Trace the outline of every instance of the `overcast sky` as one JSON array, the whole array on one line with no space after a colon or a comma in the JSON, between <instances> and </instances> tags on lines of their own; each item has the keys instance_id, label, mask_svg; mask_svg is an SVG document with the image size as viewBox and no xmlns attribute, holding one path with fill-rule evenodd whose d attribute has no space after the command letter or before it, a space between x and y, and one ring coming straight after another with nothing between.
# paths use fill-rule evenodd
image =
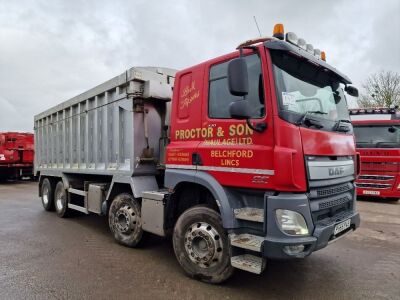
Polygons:
<instances>
[{"instance_id":1,"label":"overcast sky","mask_svg":"<svg viewBox=\"0 0 400 300\"><path fill-rule=\"evenodd\" d=\"M242 41L259 36L252 16L257 18L262 34L269 37L275 23L283 23L286 31L293 31L316 47L326 51L328 62L349 76L357 87L372 73L382 70L400 71L400 0L360 1L316 1L251 0L243 1L223 0L215 1L120 1L116 0L110 1L21 1L0 0L0 131L32 131L34 115L103 82L133 66L161 66L181 69L231 51Z\"/></svg>"}]
</instances>

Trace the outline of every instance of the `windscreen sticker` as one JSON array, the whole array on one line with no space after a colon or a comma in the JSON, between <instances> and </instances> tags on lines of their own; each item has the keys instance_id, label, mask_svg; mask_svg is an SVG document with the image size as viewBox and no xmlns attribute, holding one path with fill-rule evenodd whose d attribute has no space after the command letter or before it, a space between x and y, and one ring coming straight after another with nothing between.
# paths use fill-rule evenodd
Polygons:
<instances>
[{"instance_id":1,"label":"windscreen sticker","mask_svg":"<svg viewBox=\"0 0 400 300\"><path fill-rule=\"evenodd\" d=\"M5 155L4 154L0 154L0 160L2 161L6 160Z\"/></svg>"},{"instance_id":2,"label":"windscreen sticker","mask_svg":"<svg viewBox=\"0 0 400 300\"><path fill-rule=\"evenodd\" d=\"M287 92L282 92L282 99L283 105L288 106L295 105L296 103L296 98L295 94Z\"/></svg>"}]
</instances>

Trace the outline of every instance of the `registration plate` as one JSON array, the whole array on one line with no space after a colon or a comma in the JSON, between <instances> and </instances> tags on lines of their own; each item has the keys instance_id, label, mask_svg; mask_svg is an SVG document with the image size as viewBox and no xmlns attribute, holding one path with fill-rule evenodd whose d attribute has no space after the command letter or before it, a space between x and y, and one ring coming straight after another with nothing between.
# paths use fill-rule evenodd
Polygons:
<instances>
[{"instance_id":1,"label":"registration plate","mask_svg":"<svg viewBox=\"0 0 400 300\"><path fill-rule=\"evenodd\" d=\"M363 190L363 194L366 195L380 195L380 193L381 192L377 191Z\"/></svg>"},{"instance_id":2,"label":"registration plate","mask_svg":"<svg viewBox=\"0 0 400 300\"><path fill-rule=\"evenodd\" d=\"M351 220L349 219L336 225L334 229L334 235L336 235L341 232L349 228L351 224Z\"/></svg>"}]
</instances>

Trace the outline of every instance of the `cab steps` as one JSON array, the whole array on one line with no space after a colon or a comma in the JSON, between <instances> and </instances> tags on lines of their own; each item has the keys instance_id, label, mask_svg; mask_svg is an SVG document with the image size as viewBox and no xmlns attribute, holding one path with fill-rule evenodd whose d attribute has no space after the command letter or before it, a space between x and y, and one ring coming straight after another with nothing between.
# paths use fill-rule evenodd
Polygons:
<instances>
[{"instance_id":1,"label":"cab steps","mask_svg":"<svg viewBox=\"0 0 400 300\"><path fill-rule=\"evenodd\" d=\"M265 259L249 254L244 254L240 255L231 257L231 265L236 268L257 274L261 274L265 268Z\"/></svg>"},{"instance_id":2,"label":"cab steps","mask_svg":"<svg viewBox=\"0 0 400 300\"><path fill-rule=\"evenodd\" d=\"M257 252L261 252L261 249L264 238L259 236L254 235L245 233L246 234L239 234L231 233L229 235L231 246L233 246Z\"/></svg>"},{"instance_id":3,"label":"cab steps","mask_svg":"<svg viewBox=\"0 0 400 300\"><path fill-rule=\"evenodd\" d=\"M246 220L248 221L259 222L263 223L264 221L264 209L248 207L243 207L245 208L234 209L234 214L236 219Z\"/></svg>"}]
</instances>

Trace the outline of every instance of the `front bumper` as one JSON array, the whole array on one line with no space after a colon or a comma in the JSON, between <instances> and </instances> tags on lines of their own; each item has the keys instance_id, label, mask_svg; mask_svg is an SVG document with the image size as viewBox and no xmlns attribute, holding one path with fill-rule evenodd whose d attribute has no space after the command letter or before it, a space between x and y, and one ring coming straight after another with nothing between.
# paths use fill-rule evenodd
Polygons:
<instances>
[{"instance_id":1,"label":"front bumper","mask_svg":"<svg viewBox=\"0 0 400 300\"><path fill-rule=\"evenodd\" d=\"M266 230L267 234L262 245L262 256L267 258L278 259L303 258L309 255L314 251L326 247L329 243L334 241L349 232L354 230L360 226L360 214L354 211L344 213L333 221L327 222L320 222L315 225L312 219L308 197L304 194L283 194L276 196L270 196L266 202L268 220L266 226ZM282 232L278 227L275 216L275 210L279 208L288 209L301 213L305 219L310 232L312 232L312 235L303 237L290 236ZM336 236L334 234L334 229L336 225L350 218L350 227ZM295 254L288 254L284 247L303 245L305 250Z\"/></svg>"}]
</instances>

